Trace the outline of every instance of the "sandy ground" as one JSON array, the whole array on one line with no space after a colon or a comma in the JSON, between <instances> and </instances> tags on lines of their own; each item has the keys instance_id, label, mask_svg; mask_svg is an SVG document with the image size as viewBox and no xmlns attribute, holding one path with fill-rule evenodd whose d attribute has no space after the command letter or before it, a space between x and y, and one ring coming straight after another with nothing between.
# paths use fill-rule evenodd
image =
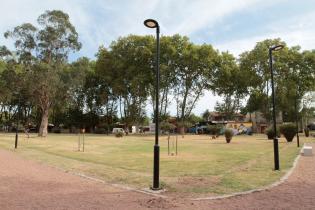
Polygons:
<instances>
[{"instance_id":1,"label":"sandy ground","mask_svg":"<svg viewBox=\"0 0 315 210\"><path fill-rule=\"evenodd\" d=\"M315 156L309 157L301 157L295 170L288 180L282 184L269 190L225 199L215 200L192 201L188 199L174 198L159 198L144 194L124 189L117 188L91 180L86 179L30 160L25 160L13 152L0 150L0 210L11 209L21 209L25 210L30 209L118 209L209 209L315 209Z\"/></svg>"}]
</instances>

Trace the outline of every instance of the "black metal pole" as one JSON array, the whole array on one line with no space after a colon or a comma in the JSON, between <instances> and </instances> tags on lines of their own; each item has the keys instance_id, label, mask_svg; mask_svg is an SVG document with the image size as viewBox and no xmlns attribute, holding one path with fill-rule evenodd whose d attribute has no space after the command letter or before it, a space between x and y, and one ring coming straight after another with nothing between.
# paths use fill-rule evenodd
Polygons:
<instances>
[{"instance_id":1,"label":"black metal pole","mask_svg":"<svg viewBox=\"0 0 315 210\"><path fill-rule=\"evenodd\" d=\"M16 127L17 125L16 129L15 142L15 149L17 149L18 143L18 136L19 122L19 115L20 111L19 113L20 105L20 93L19 95L18 103L17 112L17 120L16 125L17 123Z\"/></svg>"},{"instance_id":2,"label":"black metal pole","mask_svg":"<svg viewBox=\"0 0 315 210\"><path fill-rule=\"evenodd\" d=\"M275 170L279 170L280 169L279 164L279 157L278 140L277 136L276 121L276 116L275 103L275 99L274 82L273 68L272 57L272 50L270 47L269 52L269 60L271 75L272 94L272 98L273 112L273 118L274 136L273 140L274 152L274 162Z\"/></svg>"},{"instance_id":3,"label":"black metal pole","mask_svg":"<svg viewBox=\"0 0 315 210\"><path fill-rule=\"evenodd\" d=\"M298 116L297 103L297 99L298 95L297 97L298 92L297 90L296 94L295 103L295 107L296 121L296 128L297 142L297 147L300 147L299 137L299 133L298 120Z\"/></svg>"},{"instance_id":4,"label":"black metal pole","mask_svg":"<svg viewBox=\"0 0 315 210\"><path fill-rule=\"evenodd\" d=\"M159 180L159 168L160 156L159 137L159 76L160 78L159 72L160 48L159 33L160 33L159 29L159 25L157 25L156 30L156 85L155 100L156 98L155 105L155 137L154 154L154 158L153 177L153 185L152 190L156 190L160 189Z\"/></svg>"}]
</instances>

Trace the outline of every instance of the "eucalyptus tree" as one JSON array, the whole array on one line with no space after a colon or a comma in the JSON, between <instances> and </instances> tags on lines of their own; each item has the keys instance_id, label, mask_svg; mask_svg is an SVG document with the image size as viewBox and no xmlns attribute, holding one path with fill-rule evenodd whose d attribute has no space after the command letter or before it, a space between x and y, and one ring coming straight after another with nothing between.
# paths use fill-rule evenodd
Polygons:
<instances>
[{"instance_id":1,"label":"eucalyptus tree","mask_svg":"<svg viewBox=\"0 0 315 210\"><path fill-rule=\"evenodd\" d=\"M49 116L49 111L55 101L54 98L59 94L68 92L65 90L66 86L61 79L61 73L65 67L70 51L76 51L81 48L81 44L78 40L78 35L67 14L58 10L53 10L51 11L47 11L37 18L38 28L30 23L26 23L16 27L11 31L5 33L5 38L13 38L19 63L20 63L28 67L28 75L30 91L38 107L40 108L42 116L39 131L39 136L46 136Z\"/></svg>"}]
</instances>

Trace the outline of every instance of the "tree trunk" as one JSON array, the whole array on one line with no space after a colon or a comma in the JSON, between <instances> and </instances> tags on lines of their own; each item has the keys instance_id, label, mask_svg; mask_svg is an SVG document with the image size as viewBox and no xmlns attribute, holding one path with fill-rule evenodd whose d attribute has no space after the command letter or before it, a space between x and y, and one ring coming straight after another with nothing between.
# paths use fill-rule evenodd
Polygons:
<instances>
[{"instance_id":1,"label":"tree trunk","mask_svg":"<svg viewBox=\"0 0 315 210\"><path fill-rule=\"evenodd\" d=\"M45 108L43 111L42 115L41 124L39 130L38 136L42 137L46 137L48 132L48 122L49 112L49 108Z\"/></svg>"}]
</instances>

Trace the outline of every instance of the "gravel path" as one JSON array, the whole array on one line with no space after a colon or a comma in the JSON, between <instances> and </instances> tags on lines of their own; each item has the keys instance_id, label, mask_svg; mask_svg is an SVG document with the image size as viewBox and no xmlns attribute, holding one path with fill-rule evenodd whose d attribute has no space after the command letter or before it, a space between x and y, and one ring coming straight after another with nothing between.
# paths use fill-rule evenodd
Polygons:
<instances>
[{"instance_id":1,"label":"gravel path","mask_svg":"<svg viewBox=\"0 0 315 210\"><path fill-rule=\"evenodd\" d=\"M23 159L14 153L8 151L0 150L0 210L11 209L21 209L25 210L30 209L113 209L129 209L127 210L139 209L226 209L315 209L315 156L309 157L301 157L295 170L286 182L269 190L240 196L217 200L212 200L194 201L177 198L168 198L166 199L153 197L149 195L123 189L120 189L90 180L85 179L30 160Z\"/></svg>"}]
</instances>

